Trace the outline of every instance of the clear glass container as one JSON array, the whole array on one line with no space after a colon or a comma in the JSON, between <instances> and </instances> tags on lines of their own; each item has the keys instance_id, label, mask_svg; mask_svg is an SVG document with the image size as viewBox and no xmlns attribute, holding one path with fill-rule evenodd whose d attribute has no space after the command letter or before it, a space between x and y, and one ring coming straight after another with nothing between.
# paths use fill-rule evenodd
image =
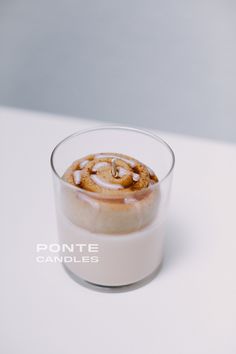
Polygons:
<instances>
[{"instance_id":1,"label":"clear glass container","mask_svg":"<svg viewBox=\"0 0 236 354\"><path fill-rule=\"evenodd\" d=\"M81 282L85 282L104 287L120 287L141 282L156 273L161 264L163 257L163 241L167 216L168 203L175 159L174 154L169 145L156 135L150 132L133 128L114 126L110 125L78 132L66 138L57 145L51 154L51 164L53 175L59 238L64 261L64 266L71 276ZM75 161L87 155L100 153L118 153L126 155L138 160L155 172L159 181L141 190L124 193L113 192L112 195L88 191L66 182L62 177L70 165Z\"/></svg>"}]
</instances>

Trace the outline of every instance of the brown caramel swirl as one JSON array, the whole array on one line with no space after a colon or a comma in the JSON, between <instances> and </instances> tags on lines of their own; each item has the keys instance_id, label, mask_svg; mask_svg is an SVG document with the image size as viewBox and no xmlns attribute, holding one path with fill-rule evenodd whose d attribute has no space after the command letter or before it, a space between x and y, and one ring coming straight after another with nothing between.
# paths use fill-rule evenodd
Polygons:
<instances>
[{"instance_id":1,"label":"brown caramel swirl","mask_svg":"<svg viewBox=\"0 0 236 354\"><path fill-rule=\"evenodd\" d=\"M66 171L63 176L63 180L73 185L88 191L94 192L111 194L118 191L120 193L130 191L140 190L149 187L150 185L158 182L158 178L152 170L137 160L126 155L115 153L101 153L97 154L89 155L74 162Z\"/></svg>"}]
</instances>

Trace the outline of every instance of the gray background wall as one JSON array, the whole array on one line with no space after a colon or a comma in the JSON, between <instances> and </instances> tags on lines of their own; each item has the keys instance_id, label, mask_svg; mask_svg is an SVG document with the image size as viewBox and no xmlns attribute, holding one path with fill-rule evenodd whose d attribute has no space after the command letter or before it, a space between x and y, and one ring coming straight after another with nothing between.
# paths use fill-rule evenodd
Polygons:
<instances>
[{"instance_id":1,"label":"gray background wall","mask_svg":"<svg viewBox=\"0 0 236 354\"><path fill-rule=\"evenodd\" d=\"M236 97L235 90L236 68L236 2L227 0L154 0L138 1L122 0L118 1L108 0L95 1L83 0L39 0L0 0L0 104L31 109L137 125L231 141L236 141Z\"/></svg>"}]
</instances>

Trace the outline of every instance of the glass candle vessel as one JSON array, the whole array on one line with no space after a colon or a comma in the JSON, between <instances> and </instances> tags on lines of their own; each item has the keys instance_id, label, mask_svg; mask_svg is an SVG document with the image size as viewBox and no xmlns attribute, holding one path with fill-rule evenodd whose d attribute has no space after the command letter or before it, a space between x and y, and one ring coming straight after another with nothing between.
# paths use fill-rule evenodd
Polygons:
<instances>
[{"instance_id":1,"label":"glass candle vessel","mask_svg":"<svg viewBox=\"0 0 236 354\"><path fill-rule=\"evenodd\" d=\"M58 144L53 151L51 157L59 238L65 267L74 276L81 280L100 286L111 287L118 287L133 284L141 281L153 274L160 266L163 256L163 239L165 232L169 196L174 165L174 154L169 145L153 133L128 127L106 126L78 132L68 137ZM150 175L155 173L158 178L158 183L152 183L140 190L125 191L113 190L111 194L91 191L69 183L63 178L65 172L73 162L85 156L91 156L103 157L102 153L113 158L116 153L129 156L143 163L148 169ZM112 158L110 169L114 168ZM128 165L135 169L135 164Z\"/></svg>"}]
</instances>

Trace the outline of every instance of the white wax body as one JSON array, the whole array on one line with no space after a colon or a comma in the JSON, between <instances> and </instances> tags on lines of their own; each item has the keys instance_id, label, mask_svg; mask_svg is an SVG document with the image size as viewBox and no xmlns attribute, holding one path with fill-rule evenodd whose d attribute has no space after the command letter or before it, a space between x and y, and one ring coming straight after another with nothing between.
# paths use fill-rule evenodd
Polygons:
<instances>
[{"instance_id":1,"label":"white wax body","mask_svg":"<svg viewBox=\"0 0 236 354\"><path fill-rule=\"evenodd\" d=\"M98 244L98 252L94 253L86 253L86 256L94 256L98 257L98 262L68 262L65 265L72 273L82 279L98 285L107 286L121 286L131 284L139 281L145 278L155 271L161 263L163 255L163 248L164 224L160 225L152 224L138 231L126 234L115 235L111 234L93 233L75 225L65 216L58 212L58 227L60 242L67 245L76 244ZM85 254L79 248L75 248L73 255L76 259L81 259L81 256ZM63 256L71 256L71 253L64 253Z\"/></svg>"}]
</instances>

